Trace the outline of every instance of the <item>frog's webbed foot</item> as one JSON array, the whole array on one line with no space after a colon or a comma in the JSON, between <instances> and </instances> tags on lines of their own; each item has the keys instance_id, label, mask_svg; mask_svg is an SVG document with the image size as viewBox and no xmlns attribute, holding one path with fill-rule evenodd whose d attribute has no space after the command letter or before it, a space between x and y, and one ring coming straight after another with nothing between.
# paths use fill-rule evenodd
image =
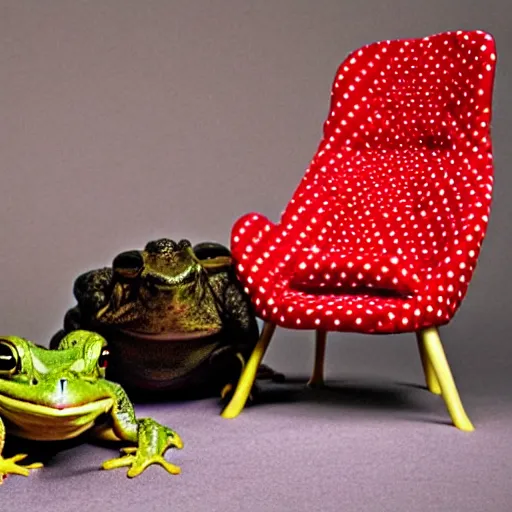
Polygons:
<instances>
[{"instance_id":1,"label":"frog's webbed foot","mask_svg":"<svg viewBox=\"0 0 512 512\"><path fill-rule=\"evenodd\" d=\"M139 419L138 446L134 447L125 447L120 450L125 455L105 461L102 465L102 469L108 470L123 467L129 467L127 475L130 479L139 475L149 466L155 464L162 466L169 474L179 474L181 471L180 467L170 463L164 458L164 454L168 448L173 447L180 449L183 447L183 443L178 434L169 428L161 425L155 421L149 418Z\"/></svg>"},{"instance_id":2,"label":"frog's webbed foot","mask_svg":"<svg viewBox=\"0 0 512 512\"><path fill-rule=\"evenodd\" d=\"M153 464L157 464L163 467L169 474L180 474L181 470L180 467L170 463L164 459L163 455L155 454L151 456L141 456L137 447L128 447L120 449L125 455L105 461L102 465L102 469L108 470L123 467L130 467L126 475L130 478L135 477L142 473L147 467Z\"/></svg>"},{"instance_id":3,"label":"frog's webbed foot","mask_svg":"<svg viewBox=\"0 0 512 512\"><path fill-rule=\"evenodd\" d=\"M0 485L8 474L14 474L24 476L29 476L32 469L37 469L43 467L43 463L34 463L23 466L16 463L26 458L28 456L25 454L19 454L5 460L0 454Z\"/></svg>"}]
</instances>

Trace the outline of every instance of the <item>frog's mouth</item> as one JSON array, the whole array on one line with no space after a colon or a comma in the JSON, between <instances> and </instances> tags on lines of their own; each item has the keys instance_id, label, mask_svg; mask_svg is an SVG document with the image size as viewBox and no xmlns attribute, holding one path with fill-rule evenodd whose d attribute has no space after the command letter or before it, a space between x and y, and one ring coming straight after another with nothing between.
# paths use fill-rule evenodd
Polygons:
<instances>
[{"instance_id":1,"label":"frog's mouth","mask_svg":"<svg viewBox=\"0 0 512 512\"><path fill-rule=\"evenodd\" d=\"M13 426L9 431L22 437L37 440L62 440L76 437L93 426L95 420L101 415L111 410L113 406L113 398L106 398L80 405L68 406L64 405L52 407L11 398L0 394L0 417L6 419Z\"/></svg>"}]
</instances>

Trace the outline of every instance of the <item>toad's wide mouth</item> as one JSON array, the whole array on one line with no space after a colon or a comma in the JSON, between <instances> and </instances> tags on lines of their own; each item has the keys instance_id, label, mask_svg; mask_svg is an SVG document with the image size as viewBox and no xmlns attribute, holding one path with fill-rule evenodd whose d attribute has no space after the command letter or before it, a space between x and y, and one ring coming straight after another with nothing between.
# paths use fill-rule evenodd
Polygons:
<instances>
[{"instance_id":1,"label":"toad's wide mouth","mask_svg":"<svg viewBox=\"0 0 512 512\"><path fill-rule=\"evenodd\" d=\"M118 329L120 333L121 333L133 338L150 341L159 341L163 342L168 341L183 341L199 339L208 337L218 333L220 331L220 327L213 329L208 329L190 332L184 332L174 331L162 333L148 333L127 329Z\"/></svg>"},{"instance_id":2,"label":"toad's wide mouth","mask_svg":"<svg viewBox=\"0 0 512 512\"><path fill-rule=\"evenodd\" d=\"M174 275L161 274L161 273L153 271L145 273L144 274L143 278L158 288L163 289L173 289L196 280L197 275L201 268L199 264L192 261L186 262L186 266L184 270Z\"/></svg>"}]
</instances>

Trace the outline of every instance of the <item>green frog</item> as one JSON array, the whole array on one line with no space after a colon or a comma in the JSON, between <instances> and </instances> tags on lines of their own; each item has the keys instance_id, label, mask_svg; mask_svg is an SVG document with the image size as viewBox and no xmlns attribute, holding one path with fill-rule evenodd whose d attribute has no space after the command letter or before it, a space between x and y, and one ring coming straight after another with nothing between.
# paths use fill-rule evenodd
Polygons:
<instances>
[{"instance_id":1,"label":"green frog","mask_svg":"<svg viewBox=\"0 0 512 512\"><path fill-rule=\"evenodd\" d=\"M127 477L136 477L152 464L162 465L170 474L179 474L180 468L164 460L164 454L169 447L182 448L184 444L176 432L150 418L137 419L132 405L121 385L105 380L105 371L108 364L108 352L107 341L100 334L79 330L64 336L56 350L50 350L17 336L0 336L0 484L9 473L28 476L31 470L42 467L42 463L18 464L28 455L19 454L7 459L2 457L6 432L25 439L48 441L72 439L87 431L96 435L99 439L123 441L133 445L123 448L121 457L103 462L102 469L128 467Z\"/></svg>"},{"instance_id":2,"label":"green frog","mask_svg":"<svg viewBox=\"0 0 512 512\"><path fill-rule=\"evenodd\" d=\"M259 337L259 330L250 300L236 277L229 249L219 243L205 242L192 246L189 240L174 241L167 237L148 242L143 250L124 251L113 259L112 266L86 272L76 278L73 291L78 304L66 313L63 330L56 334L50 343L50 347L56 346L64 333L77 329L93 330L106 337L112 352L108 378L121 383L132 396L144 396L147 391L180 394L219 394L225 398L236 382ZM282 380L284 376L261 364L258 377L262 379Z\"/></svg>"}]
</instances>

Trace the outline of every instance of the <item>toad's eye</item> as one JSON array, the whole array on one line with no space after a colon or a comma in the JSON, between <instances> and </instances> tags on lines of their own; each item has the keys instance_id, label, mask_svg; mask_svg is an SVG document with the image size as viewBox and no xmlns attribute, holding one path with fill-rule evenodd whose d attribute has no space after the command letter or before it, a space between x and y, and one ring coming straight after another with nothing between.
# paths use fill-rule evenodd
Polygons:
<instances>
[{"instance_id":1,"label":"toad's eye","mask_svg":"<svg viewBox=\"0 0 512 512\"><path fill-rule=\"evenodd\" d=\"M113 261L112 265L114 270L121 275L125 277L136 277L142 268L144 263L142 256L139 251L127 251L118 255Z\"/></svg>"},{"instance_id":2,"label":"toad's eye","mask_svg":"<svg viewBox=\"0 0 512 512\"><path fill-rule=\"evenodd\" d=\"M9 342L4 340L0 340L0 375L13 375L18 369L19 356L17 351L15 347Z\"/></svg>"},{"instance_id":3,"label":"toad's eye","mask_svg":"<svg viewBox=\"0 0 512 512\"><path fill-rule=\"evenodd\" d=\"M103 349L98 360L98 364L100 368L106 369L108 366L108 362L110 354L110 352L107 348L103 348Z\"/></svg>"},{"instance_id":4,"label":"toad's eye","mask_svg":"<svg viewBox=\"0 0 512 512\"><path fill-rule=\"evenodd\" d=\"M186 239L183 239L178 242L178 250L183 250L188 248L191 247L191 243L190 241Z\"/></svg>"}]
</instances>

